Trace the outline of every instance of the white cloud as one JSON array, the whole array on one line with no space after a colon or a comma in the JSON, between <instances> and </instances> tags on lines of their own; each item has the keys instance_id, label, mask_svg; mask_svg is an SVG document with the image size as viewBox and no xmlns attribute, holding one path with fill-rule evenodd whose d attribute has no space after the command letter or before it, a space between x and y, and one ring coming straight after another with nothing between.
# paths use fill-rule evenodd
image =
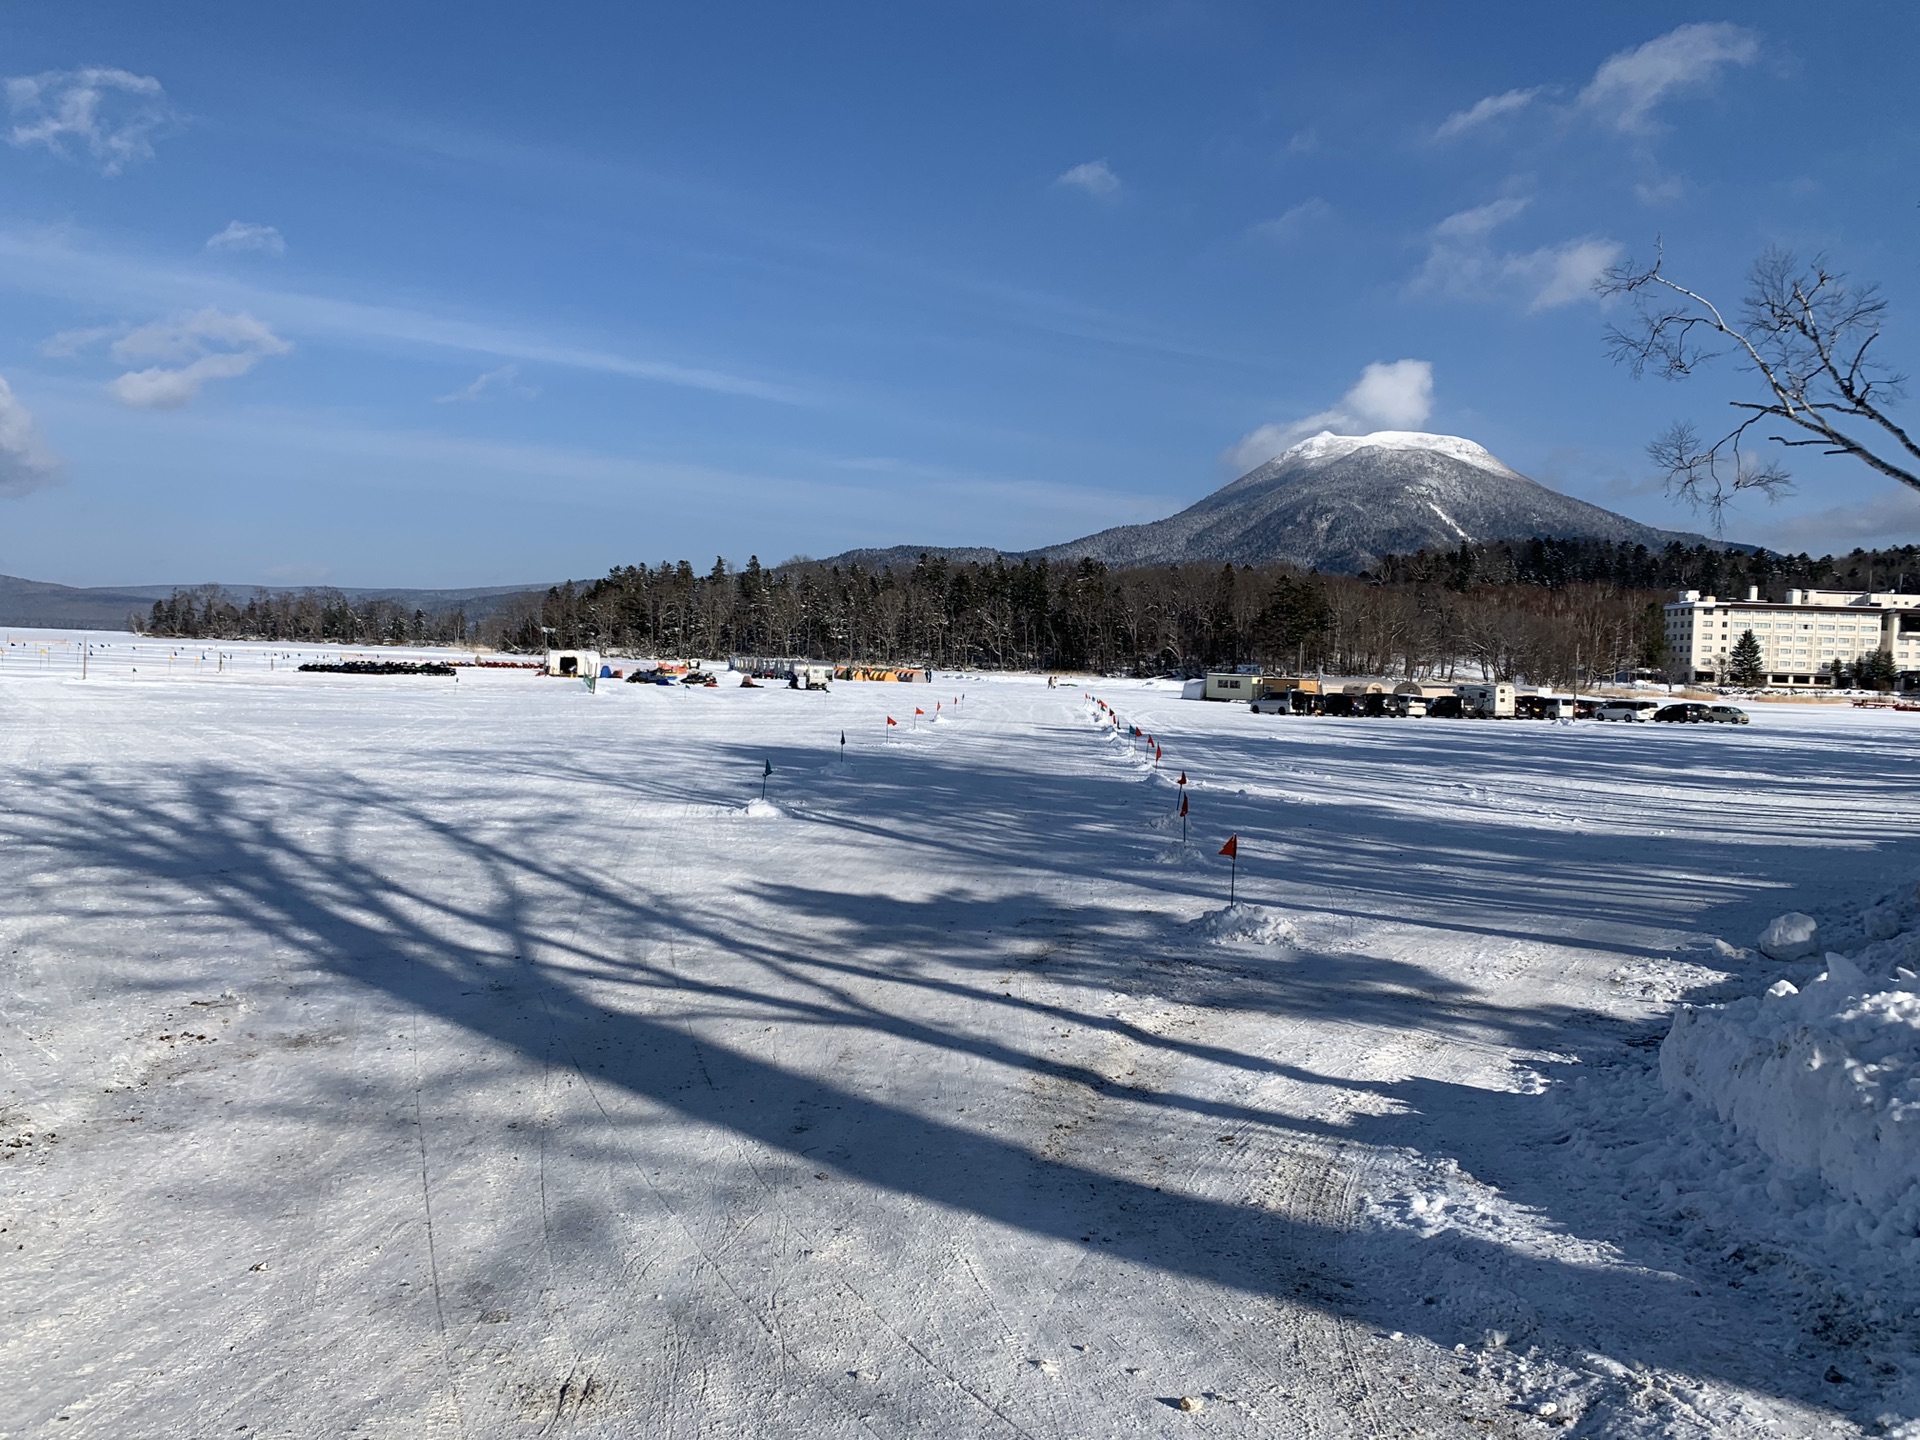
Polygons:
<instances>
[{"instance_id":1,"label":"white cloud","mask_svg":"<svg viewBox=\"0 0 1920 1440\"><path fill-rule=\"evenodd\" d=\"M583 370L790 405L818 404L817 397L789 386L708 368L602 350L576 341L476 319L259 285L230 275L210 275L205 268L158 265L142 257L79 248L58 235L25 234L0 228L0 285L95 307L111 303L130 308L205 303L210 293L226 306L272 313L276 325L309 336L381 350L427 348Z\"/></svg>"},{"instance_id":2,"label":"white cloud","mask_svg":"<svg viewBox=\"0 0 1920 1440\"><path fill-rule=\"evenodd\" d=\"M1528 208L1530 201L1524 198L1506 197L1447 216L1435 227L1434 234L1440 238L1454 239L1486 236L1499 226L1516 217Z\"/></svg>"},{"instance_id":3,"label":"white cloud","mask_svg":"<svg viewBox=\"0 0 1920 1440\"><path fill-rule=\"evenodd\" d=\"M122 332L113 327L84 327L60 331L43 342L40 347L42 354L50 358L74 358L97 343Z\"/></svg>"},{"instance_id":4,"label":"white cloud","mask_svg":"<svg viewBox=\"0 0 1920 1440\"><path fill-rule=\"evenodd\" d=\"M1289 155L1304 155L1317 152L1322 144L1317 127L1310 127L1292 134L1284 150Z\"/></svg>"},{"instance_id":5,"label":"white cloud","mask_svg":"<svg viewBox=\"0 0 1920 1440\"><path fill-rule=\"evenodd\" d=\"M1603 62L1578 98L1578 106L1602 124L1624 134L1645 133L1653 128L1653 110L1672 95L1704 87L1726 66L1752 64L1759 56L1759 43L1755 33L1728 22L1686 24L1638 47L1615 54Z\"/></svg>"},{"instance_id":6,"label":"white cloud","mask_svg":"<svg viewBox=\"0 0 1920 1440\"><path fill-rule=\"evenodd\" d=\"M1279 241L1291 240L1315 224L1331 216L1334 210L1323 198L1314 196L1289 208L1279 216L1253 225L1248 233L1261 238Z\"/></svg>"},{"instance_id":7,"label":"white cloud","mask_svg":"<svg viewBox=\"0 0 1920 1440\"><path fill-rule=\"evenodd\" d=\"M62 463L45 441L27 407L16 397L4 377L0 377L0 497L16 497L61 483L64 477Z\"/></svg>"},{"instance_id":8,"label":"white cloud","mask_svg":"<svg viewBox=\"0 0 1920 1440\"><path fill-rule=\"evenodd\" d=\"M1636 183L1634 187L1636 198L1649 207L1668 204L1681 199L1686 192L1685 181L1678 175L1656 175L1654 178Z\"/></svg>"},{"instance_id":9,"label":"white cloud","mask_svg":"<svg viewBox=\"0 0 1920 1440\"><path fill-rule=\"evenodd\" d=\"M8 139L16 148L42 145L63 157L82 149L108 177L116 175L130 165L153 157L152 136L173 126L177 118L158 80L115 68L90 67L6 79L5 95L13 122Z\"/></svg>"},{"instance_id":10,"label":"white cloud","mask_svg":"<svg viewBox=\"0 0 1920 1440\"><path fill-rule=\"evenodd\" d=\"M1588 237L1526 251L1501 250L1493 244L1492 232L1527 209L1526 199L1505 198L1446 217L1431 231L1428 255L1409 286L1414 293L1475 300L1518 299L1530 313L1550 309L1592 297L1592 283L1624 254L1623 247L1610 240Z\"/></svg>"},{"instance_id":11,"label":"white cloud","mask_svg":"<svg viewBox=\"0 0 1920 1440\"><path fill-rule=\"evenodd\" d=\"M1327 430L1343 434L1363 434L1378 430L1413 430L1423 425L1432 413L1433 378L1431 361L1404 359L1392 362L1378 362L1367 365L1360 378L1335 406L1285 425L1267 424L1255 429L1230 448L1223 457L1241 474L1266 462L1300 439Z\"/></svg>"},{"instance_id":12,"label":"white cloud","mask_svg":"<svg viewBox=\"0 0 1920 1440\"><path fill-rule=\"evenodd\" d=\"M234 220L222 231L210 237L205 244L207 251L254 252L276 255L284 254L286 248L284 238L275 226Z\"/></svg>"},{"instance_id":13,"label":"white cloud","mask_svg":"<svg viewBox=\"0 0 1920 1440\"><path fill-rule=\"evenodd\" d=\"M1916 530L1920 530L1920 497L1904 487L1896 487L1856 502L1781 518L1770 522L1729 520L1729 528L1739 531L1742 538L1784 553L1838 553L1854 547L1896 546L1911 543Z\"/></svg>"},{"instance_id":14,"label":"white cloud","mask_svg":"<svg viewBox=\"0 0 1920 1440\"><path fill-rule=\"evenodd\" d=\"M474 402L498 396L529 399L538 395L538 388L518 383L518 365L509 364L482 374L469 384L448 394L437 397L437 403L453 403Z\"/></svg>"},{"instance_id":15,"label":"white cloud","mask_svg":"<svg viewBox=\"0 0 1920 1440\"><path fill-rule=\"evenodd\" d=\"M1485 97L1466 109L1451 114L1435 129L1432 139L1436 142L1444 143L1527 107L1543 92L1540 86L1526 89L1516 89Z\"/></svg>"},{"instance_id":16,"label":"white cloud","mask_svg":"<svg viewBox=\"0 0 1920 1440\"><path fill-rule=\"evenodd\" d=\"M209 307L177 320L143 326L122 336L112 347L113 358L124 365L146 360L164 362L123 374L111 383L108 391L124 404L137 408L176 409L196 397L207 381L244 376L260 359L289 353L291 345L274 334L265 324L244 313L228 313Z\"/></svg>"},{"instance_id":17,"label":"white cloud","mask_svg":"<svg viewBox=\"0 0 1920 1440\"><path fill-rule=\"evenodd\" d=\"M1602 273L1621 259L1625 251L1618 243L1601 239L1583 239L1503 258L1508 274L1533 291L1528 310L1539 311L1594 298L1593 286Z\"/></svg>"},{"instance_id":18,"label":"white cloud","mask_svg":"<svg viewBox=\"0 0 1920 1440\"><path fill-rule=\"evenodd\" d=\"M1118 192L1122 183L1104 158L1075 165L1059 176L1054 183L1056 187L1075 188L1097 198L1107 198Z\"/></svg>"}]
</instances>

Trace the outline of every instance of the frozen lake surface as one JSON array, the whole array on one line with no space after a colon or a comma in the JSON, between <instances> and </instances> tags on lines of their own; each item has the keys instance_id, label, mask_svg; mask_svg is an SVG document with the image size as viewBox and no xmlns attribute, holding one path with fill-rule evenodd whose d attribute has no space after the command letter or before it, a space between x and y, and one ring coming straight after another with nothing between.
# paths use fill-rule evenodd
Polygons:
<instances>
[{"instance_id":1,"label":"frozen lake surface","mask_svg":"<svg viewBox=\"0 0 1920 1440\"><path fill-rule=\"evenodd\" d=\"M1903 1252L1855 1265L1847 1245L1765 1210L1765 1157L1660 1087L1657 1046L1675 1002L1753 993L1789 971L1740 947L1789 909L1836 923L1920 871L1920 715L1756 704L1751 727L1275 719L1128 681L1085 686L1164 747L1161 767L1102 725L1079 684L944 676L933 685L694 691L468 671L455 680L301 675L253 664L63 677L13 654L0 680L0 1434L28 1436L1010 1436L1827 1435L1895 1429L1910 1415L1915 1304ZM1226 835L1240 835L1239 910L1225 915ZM1180 846L1178 774L1189 778L1192 845Z\"/></svg>"}]
</instances>

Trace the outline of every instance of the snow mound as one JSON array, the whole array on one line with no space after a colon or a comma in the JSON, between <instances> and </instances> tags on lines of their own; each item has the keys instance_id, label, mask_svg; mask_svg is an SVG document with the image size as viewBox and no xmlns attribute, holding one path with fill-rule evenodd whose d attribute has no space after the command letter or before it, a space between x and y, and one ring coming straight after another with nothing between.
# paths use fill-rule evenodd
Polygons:
<instances>
[{"instance_id":1,"label":"snow mound","mask_svg":"<svg viewBox=\"0 0 1920 1440\"><path fill-rule=\"evenodd\" d=\"M1291 944L1295 938L1294 928L1289 919L1267 908L1243 903L1236 903L1202 916L1193 924L1198 933L1212 943Z\"/></svg>"},{"instance_id":2,"label":"snow mound","mask_svg":"<svg viewBox=\"0 0 1920 1440\"><path fill-rule=\"evenodd\" d=\"M1920 1248L1920 975L1920 918L1910 897L1893 896L1868 909L1859 930L1868 941L1853 955L1829 951L1823 972L1799 986L1783 978L1763 993L1723 1005L1680 1009L1660 1050L1661 1081L1668 1091L1703 1103L1785 1168L1776 1189L1815 1175L1859 1207L1853 1227L1863 1242ZM1805 927L1795 923L1781 938L1795 945Z\"/></svg>"},{"instance_id":3,"label":"snow mound","mask_svg":"<svg viewBox=\"0 0 1920 1440\"><path fill-rule=\"evenodd\" d=\"M773 802L756 798L743 807L740 813L753 818L784 818L787 812Z\"/></svg>"},{"instance_id":4,"label":"snow mound","mask_svg":"<svg viewBox=\"0 0 1920 1440\"><path fill-rule=\"evenodd\" d=\"M1277 457L1281 461L1320 461L1336 459L1363 449L1404 449L1433 451L1500 474L1514 473L1482 446L1465 438L1421 432L1382 431L1360 436L1341 436L1329 431L1323 431L1294 445Z\"/></svg>"},{"instance_id":5,"label":"snow mound","mask_svg":"<svg viewBox=\"0 0 1920 1440\"><path fill-rule=\"evenodd\" d=\"M1769 957L1778 960L1797 960L1813 954L1818 947L1816 922L1810 917L1800 912L1790 912L1775 919L1766 926L1758 940L1758 948Z\"/></svg>"}]
</instances>

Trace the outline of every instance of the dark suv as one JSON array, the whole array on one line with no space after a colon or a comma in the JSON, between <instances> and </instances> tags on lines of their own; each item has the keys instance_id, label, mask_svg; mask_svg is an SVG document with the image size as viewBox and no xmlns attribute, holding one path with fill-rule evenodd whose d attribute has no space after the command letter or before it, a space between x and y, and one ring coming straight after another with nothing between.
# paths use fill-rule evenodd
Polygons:
<instances>
[{"instance_id":1,"label":"dark suv","mask_svg":"<svg viewBox=\"0 0 1920 1440\"><path fill-rule=\"evenodd\" d=\"M1708 705L1695 702L1679 702L1666 705L1655 711L1651 717L1652 721L1680 723L1705 723L1714 719Z\"/></svg>"}]
</instances>

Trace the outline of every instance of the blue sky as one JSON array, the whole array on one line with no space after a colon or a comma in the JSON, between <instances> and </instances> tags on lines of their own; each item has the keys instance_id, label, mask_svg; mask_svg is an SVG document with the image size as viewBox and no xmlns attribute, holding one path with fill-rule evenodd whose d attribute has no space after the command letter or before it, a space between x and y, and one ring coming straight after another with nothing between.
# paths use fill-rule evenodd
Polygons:
<instances>
[{"instance_id":1,"label":"blue sky","mask_svg":"<svg viewBox=\"0 0 1920 1440\"><path fill-rule=\"evenodd\" d=\"M1914 273L1920 134L1910 75L1920 8L1844 5L1810 27L1803 7L1182 3L529 5L11 4L0 16L0 571L82 584L184 581L452 585L591 576L618 562L787 556L898 542L1030 546L1172 512L1306 429L1424 428L1468 436L1545 483L1659 525L1703 527L1663 495L1642 449L1673 418L1713 421L1745 383L1731 370L1677 385L1631 377L1604 358L1593 271L1664 236L1671 271L1726 296L1766 245L1826 252L1893 302L1886 351L1920 368L1920 284ZM1735 512L1728 534L1797 550L1920 540L1920 499L1838 463L1797 460L1798 495Z\"/></svg>"}]
</instances>

